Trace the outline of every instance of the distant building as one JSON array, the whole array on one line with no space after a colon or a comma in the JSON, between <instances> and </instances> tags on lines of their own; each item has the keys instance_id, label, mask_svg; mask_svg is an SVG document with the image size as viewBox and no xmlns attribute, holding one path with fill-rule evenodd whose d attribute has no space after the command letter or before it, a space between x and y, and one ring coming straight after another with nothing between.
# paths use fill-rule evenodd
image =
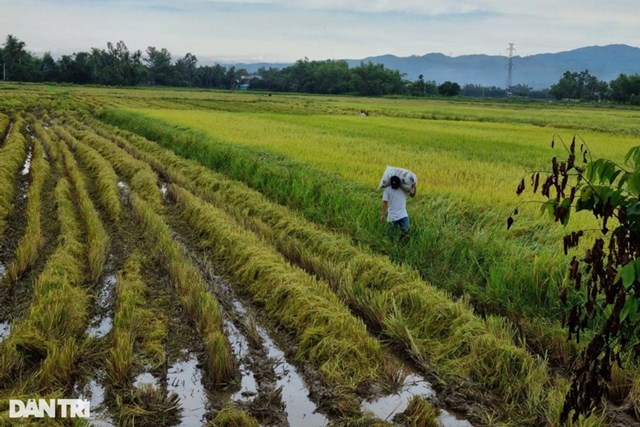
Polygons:
<instances>
[{"instance_id":1,"label":"distant building","mask_svg":"<svg viewBox=\"0 0 640 427\"><path fill-rule=\"evenodd\" d=\"M250 75L243 75L238 79L240 80L236 80L236 89L239 90L248 90L250 86L250 82L254 76Z\"/></svg>"}]
</instances>

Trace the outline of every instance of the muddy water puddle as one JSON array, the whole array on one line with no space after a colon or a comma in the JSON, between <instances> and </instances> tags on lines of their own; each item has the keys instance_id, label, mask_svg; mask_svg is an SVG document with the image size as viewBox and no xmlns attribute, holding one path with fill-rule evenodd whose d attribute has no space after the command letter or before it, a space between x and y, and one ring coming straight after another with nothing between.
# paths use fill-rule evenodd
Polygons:
<instances>
[{"instance_id":1,"label":"muddy water puddle","mask_svg":"<svg viewBox=\"0 0 640 427\"><path fill-rule=\"evenodd\" d=\"M437 420L439 424L443 427L473 427L469 421L465 420L458 419L453 415L446 411L442 410Z\"/></svg>"},{"instance_id":2,"label":"muddy water puddle","mask_svg":"<svg viewBox=\"0 0 640 427\"><path fill-rule=\"evenodd\" d=\"M98 313L90 320L90 326L87 330L88 335L95 338L101 338L105 336L111 331L113 324L112 316L108 308L117 283L116 275L111 274L106 276L101 283L96 296L95 304L98 308Z\"/></svg>"},{"instance_id":3,"label":"muddy water puddle","mask_svg":"<svg viewBox=\"0 0 640 427\"><path fill-rule=\"evenodd\" d=\"M179 398L182 415L181 422L177 425L185 427L201 426L206 423L207 403L208 396L203 384L203 377L202 372L199 367L196 355L185 350L183 353L185 359L177 362L170 366L167 375L167 391L170 393L175 393Z\"/></svg>"},{"instance_id":4,"label":"muddy water puddle","mask_svg":"<svg viewBox=\"0 0 640 427\"><path fill-rule=\"evenodd\" d=\"M264 345L267 350L269 358L273 359L276 364L275 368L277 377L277 387L282 387L282 398L287 414L288 423L292 426L307 426L311 427L328 425L329 421L324 415L316 412L317 407L308 397L309 391L302 378L299 374L296 368L287 362L284 354L269 336L265 329L257 326L257 331L263 341Z\"/></svg>"},{"instance_id":5,"label":"muddy water puddle","mask_svg":"<svg viewBox=\"0 0 640 427\"><path fill-rule=\"evenodd\" d=\"M88 329L87 333L91 336L97 338L101 338L107 335L111 331L112 327L112 320L109 316L101 319L98 323L93 325Z\"/></svg>"},{"instance_id":6,"label":"muddy water puddle","mask_svg":"<svg viewBox=\"0 0 640 427\"><path fill-rule=\"evenodd\" d=\"M283 389L281 394L288 421L291 426L307 426L312 427L329 425L329 421L323 414L316 412L318 406L309 399L309 389L295 367L287 362L285 354L272 339L267 330L255 324L256 331L259 335L267 355L273 362L273 369L276 375L276 387ZM250 397L256 382L253 373L249 369L249 375L243 374L241 390L232 396L234 400L245 400ZM234 338L235 332L228 334L230 341L236 341L240 337L241 344L239 348L248 350L249 344L246 338L234 327L230 331L235 331L239 334ZM234 298L231 302L239 317L244 318L248 316L247 309L239 300Z\"/></svg>"},{"instance_id":7,"label":"muddy water puddle","mask_svg":"<svg viewBox=\"0 0 640 427\"><path fill-rule=\"evenodd\" d=\"M162 182L161 184L160 191L163 198L164 199L166 200L167 199L168 191L168 183L166 182Z\"/></svg>"},{"instance_id":8,"label":"muddy water puddle","mask_svg":"<svg viewBox=\"0 0 640 427\"><path fill-rule=\"evenodd\" d=\"M128 184L122 181L120 181L116 184L119 189L121 194L121 197L125 199L129 197L130 192L130 188Z\"/></svg>"},{"instance_id":9,"label":"muddy water puddle","mask_svg":"<svg viewBox=\"0 0 640 427\"><path fill-rule=\"evenodd\" d=\"M427 399L436 395L435 391L432 389L431 384L417 373L408 374L398 392L392 394L374 399L366 400L362 403L361 408L364 412L369 412L378 418L387 421L391 421L395 416L404 412L408 406L409 402L415 395ZM437 420L440 426L445 427L473 427L468 421L458 419L447 411L441 410Z\"/></svg>"},{"instance_id":10,"label":"muddy water puddle","mask_svg":"<svg viewBox=\"0 0 640 427\"><path fill-rule=\"evenodd\" d=\"M157 379L154 375L149 372L145 372L140 374L134 379L133 386L139 388L144 384L147 384L152 386L156 389L158 387L159 383Z\"/></svg>"},{"instance_id":11,"label":"muddy water puddle","mask_svg":"<svg viewBox=\"0 0 640 427\"><path fill-rule=\"evenodd\" d=\"M405 379L402 386L398 392L371 400L365 400L361 406L363 412L371 412L378 418L385 420L391 420L397 414L404 412L413 396L420 396L426 398L433 397L435 393L431 387L430 383L423 378L416 374L408 374Z\"/></svg>"},{"instance_id":12,"label":"muddy water puddle","mask_svg":"<svg viewBox=\"0 0 640 427\"><path fill-rule=\"evenodd\" d=\"M181 360L176 361L168 368L166 376L166 391L168 395L175 393L178 397L181 411L179 423L170 424L174 427L197 427L206 425L206 415L209 411L208 401L209 397L203 382L203 373L199 366L196 354L184 348L180 353ZM146 371L136 376L132 386L139 389L144 385L149 385L156 389L164 388L163 381L150 372L151 367L145 367Z\"/></svg>"},{"instance_id":13,"label":"muddy water puddle","mask_svg":"<svg viewBox=\"0 0 640 427\"><path fill-rule=\"evenodd\" d=\"M31 163L33 154L33 150L30 146L28 152L28 153L24 163L21 171L21 175L24 176L28 175L29 173Z\"/></svg>"},{"instance_id":14,"label":"muddy water puddle","mask_svg":"<svg viewBox=\"0 0 640 427\"><path fill-rule=\"evenodd\" d=\"M249 343L246 337L229 321L224 322L225 331L230 343L232 351L239 362L239 369L241 376L240 390L232 395L231 399L235 401L249 401L253 399L258 392L257 385L256 376L252 369L244 361L249 352Z\"/></svg>"},{"instance_id":15,"label":"muddy water puddle","mask_svg":"<svg viewBox=\"0 0 640 427\"><path fill-rule=\"evenodd\" d=\"M9 322L0 322L0 342L1 342L10 335L11 326Z\"/></svg>"},{"instance_id":16,"label":"muddy water puddle","mask_svg":"<svg viewBox=\"0 0 640 427\"><path fill-rule=\"evenodd\" d=\"M89 421L92 426L99 427L111 427L115 426L115 423L108 413L105 401L106 390L99 382L93 379L80 390L79 398L91 401L90 402L90 416Z\"/></svg>"}]
</instances>

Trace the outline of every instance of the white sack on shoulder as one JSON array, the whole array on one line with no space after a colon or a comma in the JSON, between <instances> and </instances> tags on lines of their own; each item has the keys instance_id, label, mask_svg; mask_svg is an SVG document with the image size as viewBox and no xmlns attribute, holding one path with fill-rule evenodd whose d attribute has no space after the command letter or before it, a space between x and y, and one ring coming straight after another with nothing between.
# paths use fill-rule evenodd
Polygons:
<instances>
[{"instance_id":1,"label":"white sack on shoulder","mask_svg":"<svg viewBox=\"0 0 640 427\"><path fill-rule=\"evenodd\" d=\"M390 185L390 180L392 176L398 176L401 181L401 188L406 191L410 191L411 187L414 183L417 185L417 176L410 170L398 167L387 166L382 176L379 186L380 189L384 188Z\"/></svg>"}]
</instances>

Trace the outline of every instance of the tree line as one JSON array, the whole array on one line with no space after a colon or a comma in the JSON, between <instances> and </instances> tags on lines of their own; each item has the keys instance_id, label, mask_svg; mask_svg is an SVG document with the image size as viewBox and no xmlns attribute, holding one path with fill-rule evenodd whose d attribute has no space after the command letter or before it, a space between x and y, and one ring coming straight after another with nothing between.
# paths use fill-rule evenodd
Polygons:
<instances>
[{"instance_id":1,"label":"tree line","mask_svg":"<svg viewBox=\"0 0 640 427\"><path fill-rule=\"evenodd\" d=\"M591 101L608 100L619 103L640 105L640 78L638 74L628 76L623 74L609 83L600 81L586 70L581 72L565 72L561 79L548 90L534 90L525 85L518 85L507 89L477 85L467 85L460 87L458 83L447 81L439 85L434 81L426 81L421 74L416 81L407 80L399 71L388 69L383 64L363 63L351 68L345 60L310 61L306 58L284 68L260 68L253 76L244 69L219 65L198 65L198 58L190 53L174 61L168 49L149 46L144 53L140 50L130 51L122 40L115 44L107 43L107 49L91 48L90 52L80 52L62 56L56 61L49 52L39 57L26 50L26 43L9 34L0 50L0 60L3 64L4 79L13 81L36 82L50 82L120 86L154 85L227 89L247 87L258 90L328 94L350 94L368 96L399 95L412 96L463 96L503 98L511 96L546 99L550 95L557 99L573 99Z\"/></svg>"},{"instance_id":2,"label":"tree line","mask_svg":"<svg viewBox=\"0 0 640 427\"><path fill-rule=\"evenodd\" d=\"M635 105L640 105L640 75L637 74L629 76L621 73L618 78L608 83L598 79L586 70L581 72L574 72L566 71L561 78L558 83L551 86L550 93L557 99L569 99L591 101L595 101L610 100L619 103Z\"/></svg>"},{"instance_id":3,"label":"tree line","mask_svg":"<svg viewBox=\"0 0 640 427\"><path fill-rule=\"evenodd\" d=\"M124 42L107 43L107 49L92 48L89 52L78 52L71 55L63 55L56 61L49 52L39 57L25 50L26 44L12 35L8 35L0 53L5 66L5 79L14 81L37 82L51 82L121 86L153 85L232 89L245 85L258 90L335 94L354 94L368 96L377 96L395 94L426 94L458 95L460 88L457 83L447 82L439 86L422 81L413 83L405 80L399 71L387 69L382 64L364 63L352 68L343 60L310 61L305 59L285 68L261 68L252 76L245 70L219 65L199 66L196 55L189 53L173 62L171 53L165 48L148 47L144 53L140 50L130 51Z\"/></svg>"},{"instance_id":4,"label":"tree line","mask_svg":"<svg viewBox=\"0 0 640 427\"><path fill-rule=\"evenodd\" d=\"M262 68L252 76L244 69L219 65L198 65L198 58L190 52L173 62L171 53L166 49L149 46L144 53L140 50L130 51L124 42L107 43L107 49L92 48L89 52L77 52L70 55L62 55L57 61L48 52L40 58L25 49L26 43L9 34L0 51L0 58L4 65L5 80L29 82L49 82L122 86L156 85L232 89L247 85L253 89L274 91L337 94L353 94L369 96L404 94L411 90L411 83L404 80L400 72L388 69L379 64L363 63L351 69L344 60L310 61L305 59L283 69ZM447 87L443 87L443 93L450 94Z\"/></svg>"},{"instance_id":5,"label":"tree line","mask_svg":"<svg viewBox=\"0 0 640 427\"><path fill-rule=\"evenodd\" d=\"M191 86L211 88L234 88L239 80L247 73L234 67L227 68L219 65L211 66L197 66L197 59L195 55L188 53L174 62L171 53L165 48L148 47L144 54L139 50L131 52L123 41L114 44L109 42L106 49L93 48L88 52L78 52L71 55L62 55L57 61L49 53L45 53L41 58L25 50L25 43L9 34L0 52L0 58L4 65L4 79L13 81L36 82L50 82L120 86L155 85L180 86Z\"/></svg>"}]
</instances>

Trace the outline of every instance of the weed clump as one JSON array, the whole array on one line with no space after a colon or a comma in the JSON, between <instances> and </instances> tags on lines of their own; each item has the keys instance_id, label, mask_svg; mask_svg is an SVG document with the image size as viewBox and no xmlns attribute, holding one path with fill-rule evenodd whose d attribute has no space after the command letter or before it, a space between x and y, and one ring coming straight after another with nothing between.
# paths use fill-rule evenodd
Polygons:
<instances>
[{"instance_id":1,"label":"weed clump","mask_svg":"<svg viewBox=\"0 0 640 427\"><path fill-rule=\"evenodd\" d=\"M258 427L259 425L256 419L252 417L244 411L234 406L227 406L220 411L219 411L214 419L210 421L207 427Z\"/></svg>"}]
</instances>

